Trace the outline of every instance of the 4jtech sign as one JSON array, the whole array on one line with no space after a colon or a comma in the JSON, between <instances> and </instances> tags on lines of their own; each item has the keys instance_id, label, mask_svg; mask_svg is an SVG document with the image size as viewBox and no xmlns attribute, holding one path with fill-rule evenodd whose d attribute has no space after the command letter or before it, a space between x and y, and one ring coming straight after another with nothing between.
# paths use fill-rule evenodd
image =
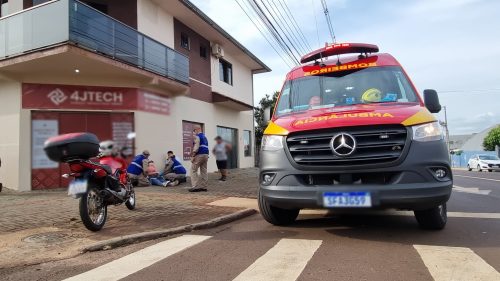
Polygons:
<instances>
[{"instance_id":1,"label":"4jtech sign","mask_svg":"<svg viewBox=\"0 0 500 281\"><path fill-rule=\"evenodd\" d=\"M119 110L140 110L169 115L170 99L164 96L139 89L133 88L108 87L92 86L59 85L43 84L28 84L24 83L22 87L22 104L23 108L34 109L64 109Z\"/></svg>"}]
</instances>

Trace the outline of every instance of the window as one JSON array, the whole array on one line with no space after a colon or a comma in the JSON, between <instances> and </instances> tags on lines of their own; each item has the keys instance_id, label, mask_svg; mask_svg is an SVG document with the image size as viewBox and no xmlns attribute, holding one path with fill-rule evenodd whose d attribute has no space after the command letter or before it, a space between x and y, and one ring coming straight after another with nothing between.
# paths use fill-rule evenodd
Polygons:
<instances>
[{"instance_id":1,"label":"window","mask_svg":"<svg viewBox=\"0 0 500 281\"><path fill-rule=\"evenodd\" d=\"M251 131L247 130L244 130L243 134L244 152L244 156L246 157L250 157L252 154L252 146L251 135Z\"/></svg>"},{"instance_id":2,"label":"window","mask_svg":"<svg viewBox=\"0 0 500 281\"><path fill-rule=\"evenodd\" d=\"M233 85L232 65L228 62L224 60L220 59L219 60L219 72L220 80L227 83L231 85Z\"/></svg>"},{"instance_id":3,"label":"window","mask_svg":"<svg viewBox=\"0 0 500 281\"><path fill-rule=\"evenodd\" d=\"M184 49L190 50L190 40L189 36L184 33L181 33L181 39L180 43L181 47L186 48Z\"/></svg>"},{"instance_id":4,"label":"window","mask_svg":"<svg viewBox=\"0 0 500 281\"><path fill-rule=\"evenodd\" d=\"M343 106L350 106L358 104L377 103L388 103L392 102L405 103L417 103L418 99L406 76L400 67L394 67L376 67L354 70L342 71L316 76L308 76L287 81L284 86L278 104L277 114L281 115L322 108L327 108ZM377 93L370 99L370 92Z\"/></svg>"},{"instance_id":5,"label":"window","mask_svg":"<svg viewBox=\"0 0 500 281\"><path fill-rule=\"evenodd\" d=\"M205 45L200 45L200 57L205 58L203 59L207 59L208 55L207 48Z\"/></svg>"},{"instance_id":6,"label":"window","mask_svg":"<svg viewBox=\"0 0 500 281\"><path fill-rule=\"evenodd\" d=\"M8 15L9 13L8 5L9 6L8 0L0 0L0 17L3 17Z\"/></svg>"}]
</instances>

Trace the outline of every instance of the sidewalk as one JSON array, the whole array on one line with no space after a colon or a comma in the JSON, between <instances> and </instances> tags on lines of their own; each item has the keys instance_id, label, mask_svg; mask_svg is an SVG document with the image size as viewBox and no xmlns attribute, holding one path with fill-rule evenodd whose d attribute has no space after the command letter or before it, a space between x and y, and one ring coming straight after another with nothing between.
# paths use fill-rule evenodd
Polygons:
<instances>
[{"instance_id":1,"label":"sidewalk","mask_svg":"<svg viewBox=\"0 0 500 281\"><path fill-rule=\"evenodd\" d=\"M217 182L218 174L210 174L209 192L189 193L186 188L190 183L171 188L155 187L137 188L137 210L129 211L124 205L108 207L108 219L104 228L98 232L91 232L85 229L79 218L78 207L78 201L67 196L65 190L51 191L17 192L4 189L0 194L0 257L0 268L64 258L76 255L81 247L87 244L112 238L117 236L173 227L205 221L240 210L245 208L224 207L208 205L208 203L230 197L248 197L255 198L257 190L257 168L232 170L228 182Z\"/></svg>"}]
</instances>

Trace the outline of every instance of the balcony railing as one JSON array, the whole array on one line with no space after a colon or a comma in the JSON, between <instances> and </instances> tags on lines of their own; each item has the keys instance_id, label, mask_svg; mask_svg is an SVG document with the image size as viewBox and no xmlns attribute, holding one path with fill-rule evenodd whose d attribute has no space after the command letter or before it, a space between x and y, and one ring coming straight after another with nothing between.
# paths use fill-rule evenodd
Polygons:
<instances>
[{"instance_id":1,"label":"balcony railing","mask_svg":"<svg viewBox=\"0 0 500 281\"><path fill-rule=\"evenodd\" d=\"M5 58L14 56L63 43L71 43L114 59L155 73L183 83L189 83L189 59L182 54L122 23L78 1L72 0L55 0L0 19L0 60Z\"/></svg>"}]
</instances>

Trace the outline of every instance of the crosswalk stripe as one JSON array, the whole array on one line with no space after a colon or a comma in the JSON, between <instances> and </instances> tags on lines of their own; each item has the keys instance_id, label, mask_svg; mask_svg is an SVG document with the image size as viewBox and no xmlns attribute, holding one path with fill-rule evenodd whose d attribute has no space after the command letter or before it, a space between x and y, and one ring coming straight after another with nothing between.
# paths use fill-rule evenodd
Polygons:
<instances>
[{"instance_id":1,"label":"crosswalk stripe","mask_svg":"<svg viewBox=\"0 0 500 281\"><path fill-rule=\"evenodd\" d=\"M211 238L211 236L191 235L184 235L172 239L161 242L128 255L91 270L64 280L67 281L85 281L89 280L112 281L121 279L142 269L152 265L157 262L170 256Z\"/></svg>"},{"instance_id":2,"label":"crosswalk stripe","mask_svg":"<svg viewBox=\"0 0 500 281\"><path fill-rule=\"evenodd\" d=\"M414 245L415 248L435 281L453 280L456 281L466 281L481 280L485 281L490 280L500 280L500 274L491 266L469 248L457 247L434 246L420 245Z\"/></svg>"},{"instance_id":3,"label":"crosswalk stripe","mask_svg":"<svg viewBox=\"0 0 500 281\"><path fill-rule=\"evenodd\" d=\"M292 281L297 279L322 242L321 240L289 239L281 239L277 244L257 260L232 281L242 281L265 280L272 281L277 280L288 281Z\"/></svg>"}]
</instances>

